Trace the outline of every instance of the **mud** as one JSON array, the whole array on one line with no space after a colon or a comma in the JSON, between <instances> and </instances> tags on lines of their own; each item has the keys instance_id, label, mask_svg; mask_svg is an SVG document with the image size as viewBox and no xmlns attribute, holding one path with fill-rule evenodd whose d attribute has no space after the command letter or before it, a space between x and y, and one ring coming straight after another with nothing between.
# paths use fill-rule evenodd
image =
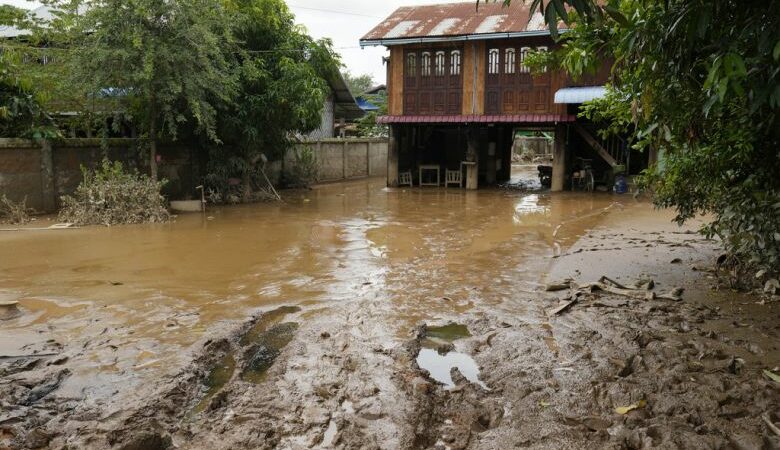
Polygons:
<instances>
[{"instance_id":1,"label":"mud","mask_svg":"<svg viewBox=\"0 0 780 450\"><path fill-rule=\"evenodd\" d=\"M780 439L763 419L780 423L780 386L762 373L780 366L780 305L776 299L715 290L709 267L719 251L716 243L671 224L671 216L629 196L530 193L517 191L387 190L376 181L334 185L289 195L285 204L213 210L206 217L181 217L171 225L0 235L0 301L19 301L20 316L0 323L0 448L166 449L317 448L359 449L654 448L780 449ZM638 299L593 292L557 316L547 314L567 301L568 292L545 292L546 285L571 279L584 284L605 275L628 286L652 279L658 293L684 286L683 300Z\"/></svg>"}]
</instances>

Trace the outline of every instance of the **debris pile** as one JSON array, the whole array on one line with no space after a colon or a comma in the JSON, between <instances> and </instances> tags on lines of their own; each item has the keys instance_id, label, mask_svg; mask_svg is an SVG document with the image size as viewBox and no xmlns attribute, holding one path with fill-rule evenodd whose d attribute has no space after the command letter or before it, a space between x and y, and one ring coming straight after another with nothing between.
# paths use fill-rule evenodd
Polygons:
<instances>
[{"instance_id":1,"label":"debris pile","mask_svg":"<svg viewBox=\"0 0 780 450\"><path fill-rule=\"evenodd\" d=\"M170 218L165 199L160 193L164 183L153 180L136 172L126 172L121 163L104 160L94 172L82 167L83 180L72 196L63 196L62 201L62 209L59 216L61 221L81 225L110 225L167 222Z\"/></svg>"},{"instance_id":2,"label":"debris pile","mask_svg":"<svg viewBox=\"0 0 780 450\"><path fill-rule=\"evenodd\" d=\"M582 284L578 284L571 280L567 280L561 283L548 284L545 289L548 292L557 292L566 290L570 290L568 297L566 297L564 303L549 312L549 316L559 315L567 311L573 306L578 303L583 296L587 294L596 294L603 292L631 298L639 300L659 300L682 301L681 296L683 292L683 288L675 288L670 293L661 294L654 291L655 283L652 279L637 281L634 287L628 287L606 276L602 276L598 282L593 282Z\"/></svg>"},{"instance_id":3,"label":"debris pile","mask_svg":"<svg viewBox=\"0 0 780 450\"><path fill-rule=\"evenodd\" d=\"M32 210L26 206L26 200L19 202L15 202L11 200L3 193L0 197L0 222L4 222L12 224L23 224L28 223L31 219L30 217Z\"/></svg>"}]
</instances>

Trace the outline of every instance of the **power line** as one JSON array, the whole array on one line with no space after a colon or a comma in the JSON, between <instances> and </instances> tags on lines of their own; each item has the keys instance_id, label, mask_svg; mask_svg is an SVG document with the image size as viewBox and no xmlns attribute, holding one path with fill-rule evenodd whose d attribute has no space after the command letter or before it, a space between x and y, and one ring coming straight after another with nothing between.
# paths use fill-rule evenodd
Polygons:
<instances>
[{"instance_id":1,"label":"power line","mask_svg":"<svg viewBox=\"0 0 780 450\"><path fill-rule=\"evenodd\" d=\"M334 14L348 15L353 16L369 18L376 18L381 19L385 17L363 14L329 9L308 7L291 4L288 3L288 6L292 8L322 12Z\"/></svg>"}]
</instances>

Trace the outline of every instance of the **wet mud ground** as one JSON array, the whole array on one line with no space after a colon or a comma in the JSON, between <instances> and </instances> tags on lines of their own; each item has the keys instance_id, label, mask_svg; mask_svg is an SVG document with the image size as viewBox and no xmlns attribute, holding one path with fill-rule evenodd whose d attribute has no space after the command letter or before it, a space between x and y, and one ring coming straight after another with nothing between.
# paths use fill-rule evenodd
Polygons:
<instances>
[{"instance_id":1,"label":"wet mud ground","mask_svg":"<svg viewBox=\"0 0 780 450\"><path fill-rule=\"evenodd\" d=\"M378 449L639 448L780 449L780 438L767 423L780 423L780 385L762 373L780 366L780 305L776 299L711 289L717 283L710 269L719 245L694 233L697 223L680 228L670 222L672 216L632 197L491 190L384 189L382 180L368 180L288 193L284 204L215 209L206 216L180 216L173 225L0 233L0 301L19 301L22 315L0 322L0 448L115 449ZM658 294L684 287L681 301L588 293L559 315L550 312L570 301L571 291L546 292L545 286L571 279L576 283L594 282L604 275L627 286L652 279Z\"/></svg>"}]
</instances>

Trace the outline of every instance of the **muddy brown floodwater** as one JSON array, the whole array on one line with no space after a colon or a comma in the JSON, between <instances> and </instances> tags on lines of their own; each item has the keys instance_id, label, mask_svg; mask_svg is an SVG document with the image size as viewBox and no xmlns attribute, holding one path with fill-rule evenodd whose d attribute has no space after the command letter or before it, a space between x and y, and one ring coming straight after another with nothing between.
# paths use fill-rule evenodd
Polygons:
<instances>
[{"instance_id":1,"label":"muddy brown floodwater","mask_svg":"<svg viewBox=\"0 0 780 450\"><path fill-rule=\"evenodd\" d=\"M672 213L655 211L649 203L627 196L546 193L505 190L385 189L383 179L320 186L310 191L286 193L285 203L211 209L206 215L180 215L173 224L47 231L0 232L0 301L19 301L21 316L0 322L0 448L232 449L237 448L451 448L780 448L780 439L768 424L780 422L780 386L762 373L780 366L778 301L711 289L714 275L707 271L718 251L718 244L691 233L697 222L682 229L671 223ZM683 301L640 299L589 292L567 311L551 316L550 311L567 301L568 292L545 292L545 285L571 279L583 284L606 275L624 285L651 278L658 294L684 287ZM634 405L636 409L622 416L615 408Z\"/></svg>"}]
</instances>

